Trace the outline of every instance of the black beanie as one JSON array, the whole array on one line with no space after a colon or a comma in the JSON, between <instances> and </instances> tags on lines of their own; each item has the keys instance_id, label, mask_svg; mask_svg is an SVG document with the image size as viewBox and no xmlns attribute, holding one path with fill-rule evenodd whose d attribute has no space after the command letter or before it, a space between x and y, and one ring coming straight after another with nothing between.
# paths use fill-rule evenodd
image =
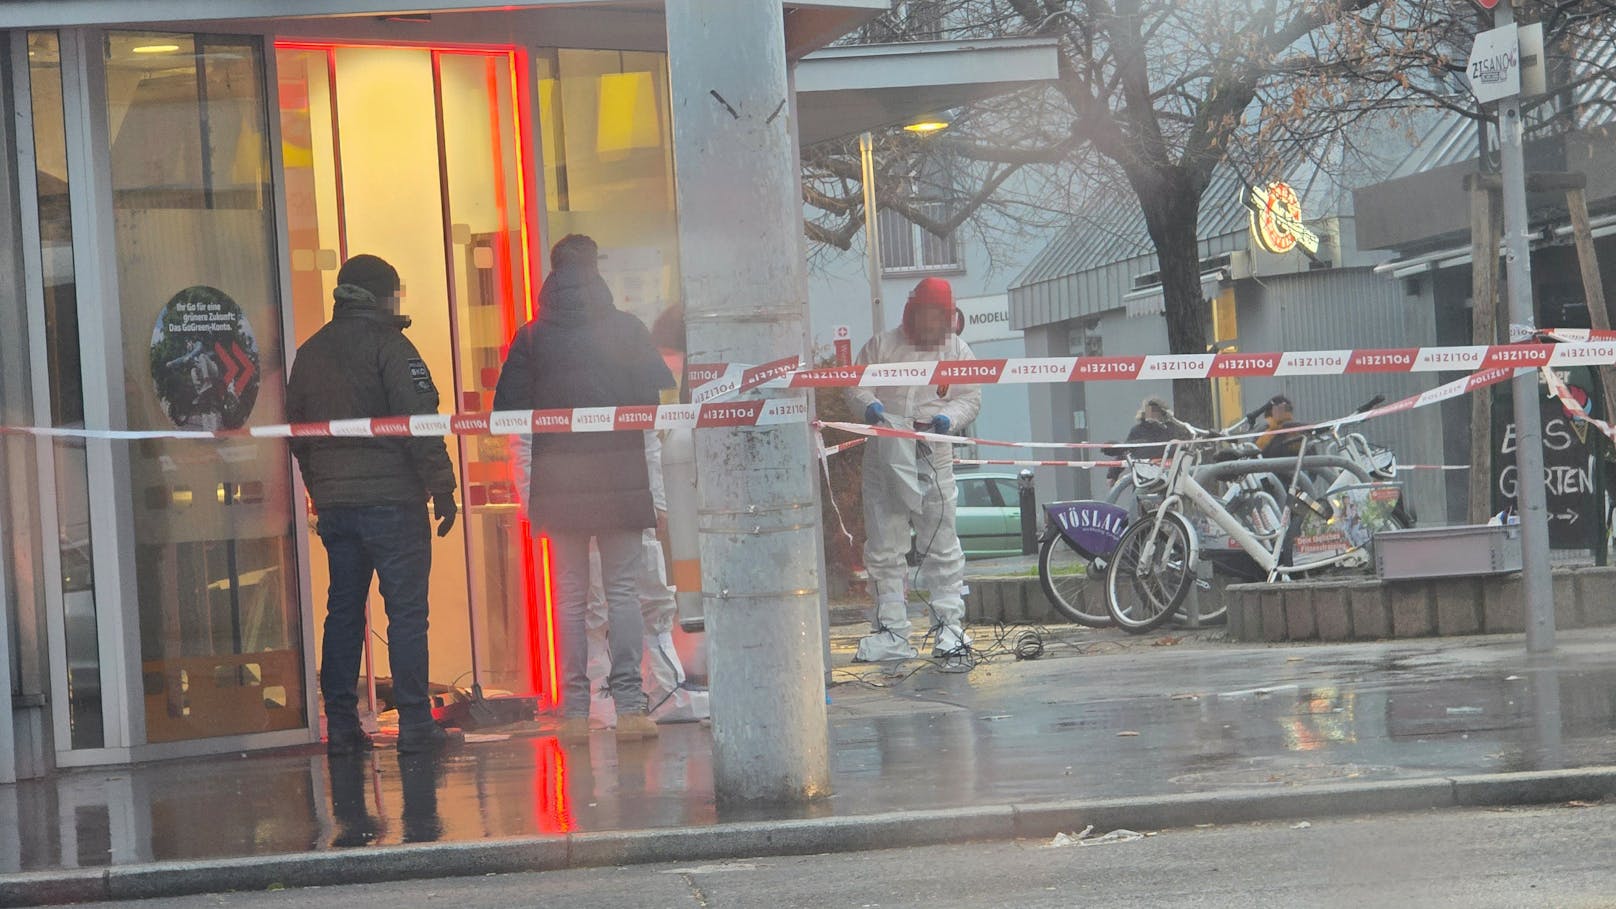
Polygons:
<instances>
[{"instance_id":1,"label":"black beanie","mask_svg":"<svg viewBox=\"0 0 1616 909\"><path fill-rule=\"evenodd\" d=\"M377 256L366 254L360 254L349 258L342 266L337 277L338 284L354 285L369 291L379 303L384 302L398 291L400 284L398 273L389 263Z\"/></svg>"}]
</instances>

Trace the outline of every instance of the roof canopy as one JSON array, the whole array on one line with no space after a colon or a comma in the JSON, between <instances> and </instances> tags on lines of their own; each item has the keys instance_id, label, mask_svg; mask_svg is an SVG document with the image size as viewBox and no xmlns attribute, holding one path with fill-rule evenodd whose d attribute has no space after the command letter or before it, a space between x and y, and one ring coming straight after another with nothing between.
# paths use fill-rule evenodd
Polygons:
<instances>
[{"instance_id":1,"label":"roof canopy","mask_svg":"<svg viewBox=\"0 0 1616 909\"><path fill-rule=\"evenodd\" d=\"M976 41L950 41L863 45L829 48L806 56L797 65L796 84L801 144L808 146L906 122L918 116L947 110L1058 77L1056 42L1052 39L1003 39Z\"/></svg>"}]
</instances>

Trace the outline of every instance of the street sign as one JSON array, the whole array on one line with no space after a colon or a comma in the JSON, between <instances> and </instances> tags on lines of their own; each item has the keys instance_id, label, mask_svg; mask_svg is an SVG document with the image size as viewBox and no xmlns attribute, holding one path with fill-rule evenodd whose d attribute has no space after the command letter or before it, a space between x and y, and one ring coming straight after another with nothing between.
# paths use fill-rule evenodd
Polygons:
<instances>
[{"instance_id":1,"label":"street sign","mask_svg":"<svg viewBox=\"0 0 1616 909\"><path fill-rule=\"evenodd\" d=\"M1520 46L1517 25L1511 24L1478 34L1469 57L1466 71L1472 93L1483 105L1521 94Z\"/></svg>"},{"instance_id":2,"label":"street sign","mask_svg":"<svg viewBox=\"0 0 1616 909\"><path fill-rule=\"evenodd\" d=\"M1483 8L1489 10L1493 9L1499 0L1475 0L1475 2Z\"/></svg>"},{"instance_id":3,"label":"street sign","mask_svg":"<svg viewBox=\"0 0 1616 909\"><path fill-rule=\"evenodd\" d=\"M833 334L833 340L835 355L835 365L839 367L847 367L853 365L850 329L848 325L836 325Z\"/></svg>"}]
</instances>

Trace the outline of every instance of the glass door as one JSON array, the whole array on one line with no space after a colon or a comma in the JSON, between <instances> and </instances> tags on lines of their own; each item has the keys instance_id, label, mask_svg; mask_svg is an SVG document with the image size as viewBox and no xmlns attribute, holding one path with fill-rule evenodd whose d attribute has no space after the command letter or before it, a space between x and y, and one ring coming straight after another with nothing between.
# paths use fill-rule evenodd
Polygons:
<instances>
[{"instance_id":1,"label":"glass door","mask_svg":"<svg viewBox=\"0 0 1616 909\"><path fill-rule=\"evenodd\" d=\"M404 286L403 311L413 322L408 332L444 393L443 409L488 411L506 347L516 328L528 319L538 263L531 252L521 122L526 62L514 48L420 48L285 42L276 44L297 342L304 340L329 319L336 272L344 258L361 253L378 255L397 266ZM430 642L432 683L467 688L479 680L486 692L554 692L553 633L526 529L514 497L504 440L483 436L450 439L465 515L448 537L434 540ZM323 550L315 539L310 545L316 618L323 621L327 576ZM385 616L372 609L377 676L385 673Z\"/></svg>"},{"instance_id":2,"label":"glass door","mask_svg":"<svg viewBox=\"0 0 1616 909\"><path fill-rule=\"evenodd\" d=\"M280 422L283 408L282 317L263 46L255 37L113 31L101 41L105 79L106 140L116 261L124 411L131 429L237 429ZM227 441L145 440L129 445L139 650L146 743L306 729L304 657L288 452L284 441L240 438Z\"/></svg>"}]
</instances>

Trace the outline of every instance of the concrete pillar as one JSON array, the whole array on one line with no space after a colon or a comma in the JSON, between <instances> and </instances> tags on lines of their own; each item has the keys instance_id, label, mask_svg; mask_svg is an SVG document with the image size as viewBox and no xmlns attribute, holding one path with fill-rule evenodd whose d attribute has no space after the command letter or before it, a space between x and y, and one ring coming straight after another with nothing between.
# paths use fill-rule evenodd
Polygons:
<instances>
[{"instance_id":1,"label":"concrete pillar","mask_svg":"<svg viewBox=\"0 0 1616 909\"><path fill-rule=\"evenodd\" d=\"M780 0L667 0L666 9L681 266L689 361L759 363L794 354L808 356L806 265L800 248L801 210ZM829 794L828 745L820 611L819 518L808 425L703 430L697 433L703 604L708 635L716 797L721 804L801 802Z\"/></svg>"}]
</instances>

